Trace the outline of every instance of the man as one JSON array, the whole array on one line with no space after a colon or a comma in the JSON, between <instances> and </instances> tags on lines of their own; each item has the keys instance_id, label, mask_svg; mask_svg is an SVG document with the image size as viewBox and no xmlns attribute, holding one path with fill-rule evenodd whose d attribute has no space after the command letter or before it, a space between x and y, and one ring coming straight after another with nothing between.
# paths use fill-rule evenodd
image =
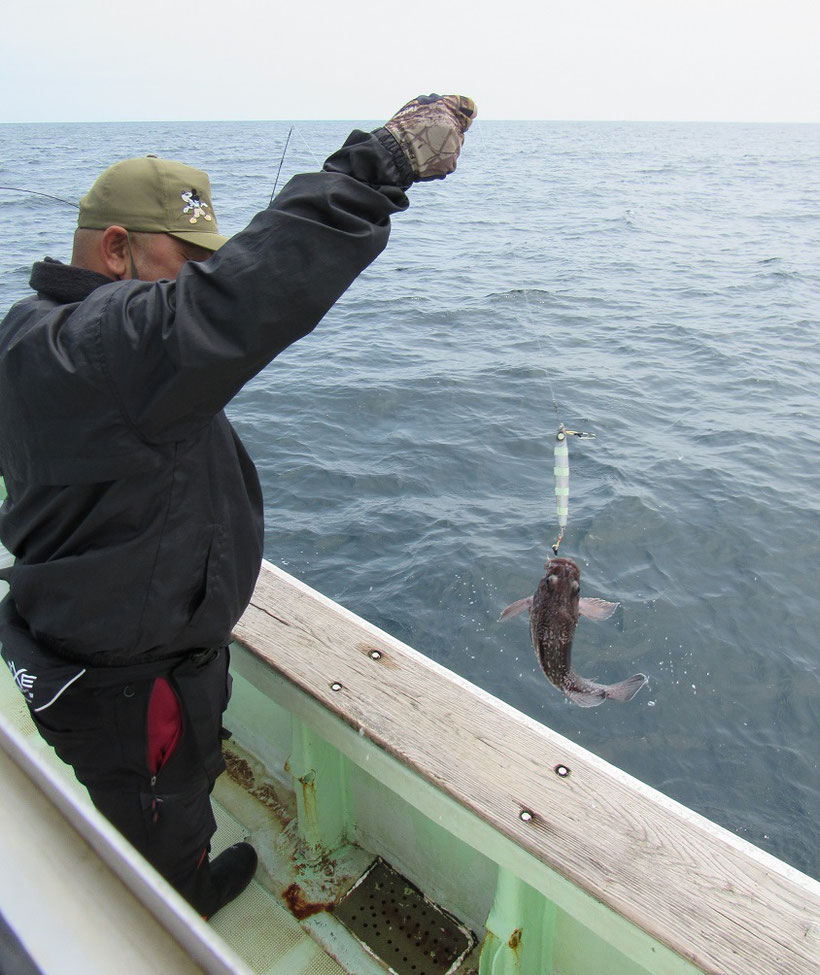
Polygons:
<instances>
[{"instance_id":1,"label":"man","mask_svg":"<svg viewBox=\"0 0 820 975\"><path fill-rule=\"evenodd\" d=\"M256 853L248 843L237 844L210 862L207 855L215 827L209 794L222 769L221 718L229 697L228 650L231 630L249 601L262 558L262 497L255 469L222 410L243 385L289 344L311 331L354 279L386 247L392 215L409 206L405 192L414 181L441 178L452 172L476 106L462 96L416 98L373 134L355 131L318 173L296 176L248 228L229 241L219 235L206 174L156 157L123 161L105 171L82 201L71 266L48 259L35 265L30 283L36 294L14 305L0 327L0 464L9 496L0 510L0 538L17 560L6 574L11 590L0 606L1 651L28 704L39 731L88 789L94 803L203 916L209 917L242 891L255 873Z\"/></svg>"}]
</instances>

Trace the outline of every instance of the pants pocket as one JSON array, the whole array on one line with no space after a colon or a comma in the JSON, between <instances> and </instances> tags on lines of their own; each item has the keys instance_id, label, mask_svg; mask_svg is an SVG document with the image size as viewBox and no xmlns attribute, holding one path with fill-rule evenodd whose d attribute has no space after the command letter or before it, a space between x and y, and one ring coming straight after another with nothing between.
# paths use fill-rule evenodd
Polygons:
<instances>
[{"instance_id":1,"label":"pants pocket","mask_svg":"<svg viewBox=\"0 0 820 975\"><path fill-rule=\"evenodd\" d=\"M221 737L222 715L225 709L229 692L228 657L227 647L210 651L205 655L194 655L175 668L169 679L180 700L183 716L183 737L177 752L181 750L204 769L209 780L213 782L226 766L222 756Z\"/></svg>"}]
</instances>

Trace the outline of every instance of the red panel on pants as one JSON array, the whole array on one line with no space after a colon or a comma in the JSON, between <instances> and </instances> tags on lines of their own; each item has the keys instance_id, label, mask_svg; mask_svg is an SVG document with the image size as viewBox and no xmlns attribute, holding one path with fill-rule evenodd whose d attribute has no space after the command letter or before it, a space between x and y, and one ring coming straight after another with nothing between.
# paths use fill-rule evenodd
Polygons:
<instances>
[{"instance_id":1,"label":"red panel on pants","mask_svg":"<svg viewBox=\"0 0 820 975\"><path fill-rule=\"evenodd\" d=\"M154 683L149 701L147 721L147 762L150 773L156 774L165 764L176 749L182 734L182 718L180 704L174 691L165 678L157 678Z\"/></svg>"}]
</instances>

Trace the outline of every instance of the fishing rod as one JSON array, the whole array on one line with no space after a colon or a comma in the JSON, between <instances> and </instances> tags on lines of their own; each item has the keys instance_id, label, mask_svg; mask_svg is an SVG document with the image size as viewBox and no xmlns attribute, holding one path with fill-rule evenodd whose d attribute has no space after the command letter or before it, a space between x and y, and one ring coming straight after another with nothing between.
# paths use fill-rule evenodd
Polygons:
<instances>
[{"instance_id":1,"label":"fishing rod","mask_svg":"<svg viewBox=\"0 0 820 975\"><path fill-rule=\"evenodd\" d=\"M31 189L1 185L0 190L35 195L48 199L56 201L79 210L79 204L60 197ZM275 195L291 136L294 132L295 126L292 125L289 130L278 168L270 200L271 203Z\"/></svg>"},{"instance_id":2,"label":"fishing rod","mask_svg":"<svg viewBox=\"0 0 820 975\"><path fill-rule=\"evenodd\" d=\"M269 206L273 201L281 172L287 151L291 136L294 130L294 126L291 124L286 140L280 161L270 199Z\"/></svg>"},{"instance_id":3,"label":"fishing rod","mask_svg":"<svg viewBox=\"0 0 820 975\"><path fill-rule=\"evenodd\" d=\"M65 204L79 210L79 204L53 195L29 189L7 186L0 186L0 190L4 190L14 192L23 193L40 196L49 199Z\"/></svg>"},{"instance_id":4,"label":"fishing rod","mask_svg":"<svg viewBox=\"0 0 820 975\"><path fill-rule=\"evenodd\" d=\"M290 126L280 161L270 200L271 204L274 197L284 161L287 153L289 144L291 137L294 132L298 135L310 155L316 163L317 167L321 169L322 164L310 146L299 128L295 124Z\"/></svg>"}]
</instances>

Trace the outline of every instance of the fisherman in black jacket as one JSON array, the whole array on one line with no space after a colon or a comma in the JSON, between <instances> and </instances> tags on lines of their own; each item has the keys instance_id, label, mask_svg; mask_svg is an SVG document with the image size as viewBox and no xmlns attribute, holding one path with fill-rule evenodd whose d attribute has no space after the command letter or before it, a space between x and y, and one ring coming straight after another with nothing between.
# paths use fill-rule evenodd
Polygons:
<instances>
[{"instance_id":1,"label":"fisherman in black jacket","mask_svg":"<svg viewBox=\"0 0 820 975\"><path fill-rule=\"evenodd\" d=\"M34 267L30 284L37 294L16 303L0 326L0 466L9 496L0 510L0 538L17 560L6 574L11 590L0 606L1 650L41 733L86 786L94 803L202 915L209 916L244 890L256 868L256 853L248 843L236 844L210 863L207 854L215 826L209 795L221 769L220 719L229 699L228 644L233 627L249 601L262 559L263 515L261 491L255 468L222 410L235 394L277 354L310 331L388 242L391 216L409 206L405 191L415 181L442 178L453 170L476 106L463 96L416 98L373 134L355 131L319 172L295 177L249 227L228 241L219 235L206 174L185 165L152 157L123 161L106 170L82 200L71 266L47 259Z\"/></svg>"}]
</instances>

